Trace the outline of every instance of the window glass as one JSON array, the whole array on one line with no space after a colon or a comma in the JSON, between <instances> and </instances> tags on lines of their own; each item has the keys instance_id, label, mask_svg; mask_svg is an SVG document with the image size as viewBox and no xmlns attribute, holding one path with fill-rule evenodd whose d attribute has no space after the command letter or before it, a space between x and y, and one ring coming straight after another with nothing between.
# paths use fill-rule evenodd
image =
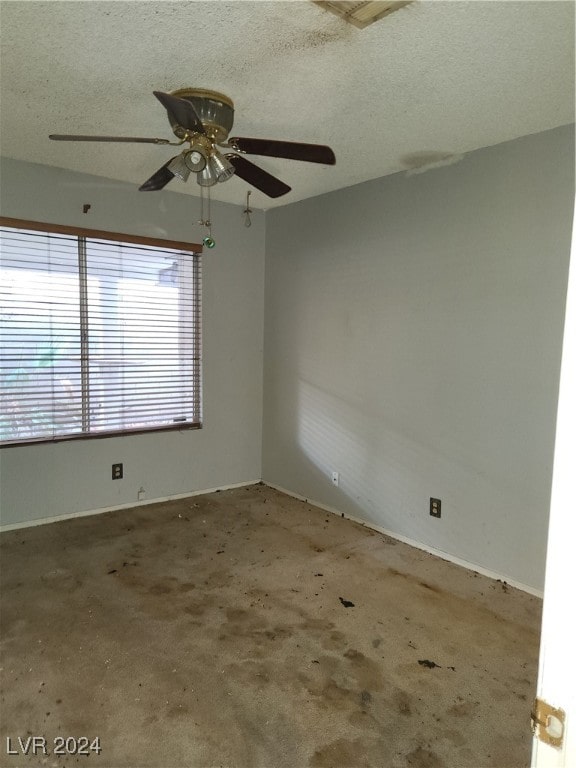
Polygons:
<instances>
[{"instance_id":1,"label":"window glass","mask_svg":"<svg viewBox=\"0 0 576 768\"><path fill-rule=\"evenodd\" d=\"M0 441L6 443L180 426L199 426L200 415L200 256L195 253L79 237L1 228L2 261L0 271Z\"/></svg>"}]
</instances>

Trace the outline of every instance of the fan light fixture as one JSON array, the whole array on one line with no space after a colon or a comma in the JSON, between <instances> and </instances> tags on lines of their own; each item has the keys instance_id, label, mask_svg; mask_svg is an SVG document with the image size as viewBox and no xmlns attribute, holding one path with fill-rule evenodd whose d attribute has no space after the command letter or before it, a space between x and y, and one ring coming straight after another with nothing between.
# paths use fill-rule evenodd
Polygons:
<instances>
[{"instance_id":1,"label":"fan light fixture","mask_svg":"<svg viewBox=\"0 0 576 768\"><path fill-rule=\"evenodd\" d=\"M202 186L212 186L219 182L225 182L234 174L235 169L228 159L215 149L208 158L204 149L195 147L173 158L167 166L169 171L183 181L187 180L191 172L197 173L198 183Z\"/></svg>"},{"instance_id":2,"label":"fan light fixture","mask_svg":"<svg viewBox=\"0 0 576 768\"><path fill-rule=\"evenodd\" d=\"M187 180L190 174L191 170L187 165L184 156L181 154L173 158L170 162L167 167L170 172L176 177L183 181Z\"/></svg>"},{"instance_id":3,"label":"fan light fixture","mask_svg":"<svg viewBox=\"0 0 576 768\"><path fill-rule=\"evenodd\" d=\"M205 168L207 161L206 155L202 149L198 148L194 148L184 153L184 161L188 169L193 172L200 172Z\"/></svg>"},{"instance_id":4,"label":"fan light fixture","mask_svg":"<svg viewBox=\"0 0 576 768\"><path fill-rule=\"evenodd\" d=\"M213 169L216 174L218 182L225 182L233 175L235 171L234 167L226 157L216 150L214 150L210 161Z\"/></svg>"},{"instance_id":5,"label":"fan light fixture","mask_svg":"<svg viewBox=\"0 0 576 768\"><path fill-rule=\"evenodd\" d=\"M209 187L214 185L218 182L218 178L215 170L211 161L204 167L204 168L201 172L197 174L197 183L201 186L205 187Z\"/></svg>"}]
</instances>

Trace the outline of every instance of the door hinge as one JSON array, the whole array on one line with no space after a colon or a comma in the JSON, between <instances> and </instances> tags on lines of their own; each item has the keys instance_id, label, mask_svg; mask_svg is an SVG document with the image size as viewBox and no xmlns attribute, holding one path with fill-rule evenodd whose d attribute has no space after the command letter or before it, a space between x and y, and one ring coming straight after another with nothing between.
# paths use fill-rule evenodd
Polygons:
<instances>
[{"instance_id":1,"label":"door hinge","mask_svg":"<svg viewBox=\"0 0 576 768\"><path fill-rule=\"evenodd\" d=\"M565 721L566 716L564 710L553 707L542 699L535 698L531 714L531 725L534 735L542 742L557 748L561 748L563 744Z\"/></svg>"}]
</instances>

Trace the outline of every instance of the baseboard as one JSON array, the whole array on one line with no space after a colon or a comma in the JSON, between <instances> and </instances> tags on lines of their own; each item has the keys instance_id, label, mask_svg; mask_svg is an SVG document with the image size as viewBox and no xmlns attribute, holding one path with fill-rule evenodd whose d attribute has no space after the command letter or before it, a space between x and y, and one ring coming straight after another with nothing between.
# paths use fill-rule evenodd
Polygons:
<instances>
[{"instance_id":1,"label":"baseboard","mask_svg":"<svg viewBox=\"0 0 576 768\"><path fill-rule=\"evenodd\" d=\"M294 492L273 483L265 482L266 485L287 495L310 504L339 517L344 517L387 536L464 568L496 580L504 581L511 586L543 599L543 591L537 589L479 565L455 556L450 553L428 546L418 541L394 532L355 516L344 513L340 510ZM0 525L0 533L82 517L180 499L257 484L262 481L258 479L249 481L151 499L91 510L77 512L11 524Z\"/></svg>"},{"instance_id":2,"label":"baseboard","mask_svg":"<svg viewBox=\"0 0 576 768\"><path fill-rule=\"evenodd\" d=\"M365 527L369 528L401 542L464 568L496 580L504 581L510 586L540 598L544 596L542 591L479 565L455 556L449 553L426 545L420 542L399 534L355 516L344 513L340 510L296 493L275 484L264 481L266 485L299 500L304 501L323 510L344 518L351 520Z\"/></svg>"},{"instance_id":3,"label":"baseboard","mask_svg":"<svg viewBox=\"0 0 576 768\"><path fill-rule=\"evenodd\" d=\"M175 500L221 491L253 485L261 482L260 479L233 484L220 486L213 488L191 491L185 493L150 499L90 510L71 513L33 520L10 524L0 525L0 534L4 532L73 519L76 518L101 514L112 511L144 506L152 504Z\"/></svg>"}]
</instances>

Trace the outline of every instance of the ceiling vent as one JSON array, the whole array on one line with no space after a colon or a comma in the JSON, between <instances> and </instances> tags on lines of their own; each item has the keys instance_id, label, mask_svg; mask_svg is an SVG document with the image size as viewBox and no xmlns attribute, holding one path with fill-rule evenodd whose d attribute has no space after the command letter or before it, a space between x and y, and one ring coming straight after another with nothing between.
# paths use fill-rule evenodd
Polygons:
<instances>
[{"instance_id":1,"label":"ceiling vent","mask_svg":"<svg viewBox=\"0 0 576 768\"><path fill-rule=\"evenodd\" d=\"M312 0L315 4L337 15L349 23L361 29L366 27L389 14L410 3L413 0L397 0L393 1L383 0L367 0L363 1L349 0Z\"/></svg>"}]
</instances>

